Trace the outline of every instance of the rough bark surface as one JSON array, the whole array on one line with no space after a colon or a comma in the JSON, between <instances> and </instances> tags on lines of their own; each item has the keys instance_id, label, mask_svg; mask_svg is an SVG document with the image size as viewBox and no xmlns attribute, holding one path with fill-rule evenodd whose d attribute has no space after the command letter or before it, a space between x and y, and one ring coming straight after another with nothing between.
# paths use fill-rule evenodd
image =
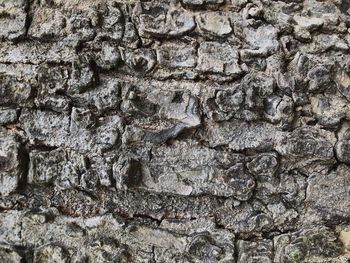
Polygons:
<instances>
[{"instance_id":1,"label":"rough bark surface","mask_svg":"<svg viewBox=\"0 0 350 263\"><path fill-rule=\"evenodd\" d=\"M96 0L0 0L0 262L235 262L239 263L350 262L350 14L350 2L346 0L172 0L127 1Z\"/></svg>"}]
</instances>

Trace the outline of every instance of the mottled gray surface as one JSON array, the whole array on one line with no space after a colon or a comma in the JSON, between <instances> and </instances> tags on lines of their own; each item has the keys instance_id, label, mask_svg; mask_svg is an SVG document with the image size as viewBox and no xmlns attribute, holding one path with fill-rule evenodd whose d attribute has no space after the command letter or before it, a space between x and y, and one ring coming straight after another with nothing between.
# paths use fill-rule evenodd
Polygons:
<instances>
[{"instance_id":1,"label":"mottled gray surface","mask_svg":"<svg viewBox=\"0 0 350 263\"><path fill-rule=\"evenodd\" d=\"M320 263L350 263L350 8L350 0L161 0L0 0L0 262L76 262L155 262Z\"/></svg>"}]
</instances>

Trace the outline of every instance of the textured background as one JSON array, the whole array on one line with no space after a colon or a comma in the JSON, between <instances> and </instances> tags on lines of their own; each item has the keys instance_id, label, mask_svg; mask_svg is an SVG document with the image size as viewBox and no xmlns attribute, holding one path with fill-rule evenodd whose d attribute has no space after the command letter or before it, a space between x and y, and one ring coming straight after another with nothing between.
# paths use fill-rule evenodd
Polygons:
<instances>
[{"instance_id":1,"label":"textured background","mask_svg":"<svg viewBox=\"0 0 350 263\"><path fill-rule=\"evenodd\" d=\"M226 262L250 263L327 262L350 262L350 89L350 57L349 52L350 2L343 0L250 1L246 0L116 1L92 0L0 0L0 262Z\"/></svg>"}]
</instances>

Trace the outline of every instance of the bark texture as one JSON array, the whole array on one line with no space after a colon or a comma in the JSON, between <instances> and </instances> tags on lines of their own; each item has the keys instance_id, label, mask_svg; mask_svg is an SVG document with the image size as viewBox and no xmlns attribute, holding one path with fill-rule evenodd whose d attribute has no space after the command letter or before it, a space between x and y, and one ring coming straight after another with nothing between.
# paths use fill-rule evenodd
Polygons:
<instances>
[{"instance_id":1,"label":"bark texture","mask_svg":"<svg viewBox=\"0 0 350 263\"><path fill-rule=\"evenodd\" d=\"M0 262L152 262L323 263L350 263L350 118L350 0L143 0L0 0Z\"/></svg>"}]
</instances>

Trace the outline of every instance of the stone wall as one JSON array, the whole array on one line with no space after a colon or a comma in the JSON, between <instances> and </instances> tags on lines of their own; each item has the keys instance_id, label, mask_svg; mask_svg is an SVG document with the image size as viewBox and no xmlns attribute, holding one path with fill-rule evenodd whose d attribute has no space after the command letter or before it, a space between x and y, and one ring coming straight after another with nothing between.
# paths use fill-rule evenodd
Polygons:
<instances>
[{"instance_id":1,"label":"stone wall","mask_svg":"<svg viewBox=\"0 0 350 263\"><path fill-rule=\"evenodd\" d=\"M350 262L350 56L350 2L346 0L251 0L18 0L0 0L0 262L235 262L239 263Z\"/></svg>"}]
</instances>

